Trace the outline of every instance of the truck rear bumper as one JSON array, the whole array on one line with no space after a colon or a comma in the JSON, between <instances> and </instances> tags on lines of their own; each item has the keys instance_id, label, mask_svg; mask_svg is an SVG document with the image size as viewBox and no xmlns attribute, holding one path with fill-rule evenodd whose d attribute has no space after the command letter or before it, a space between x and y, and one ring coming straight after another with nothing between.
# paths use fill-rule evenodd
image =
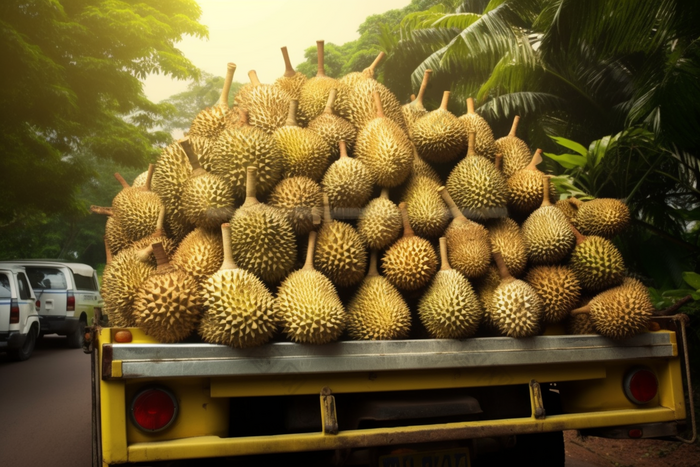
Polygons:
<instances>
[{"instance_id":1,"label":"truck rear bumper","mask_svg":"<svg viewBox=\"0 0 700 467\"><path fill-rule=\"evenodd\" d=\"M12 350L21 348L24 344L28 334L21 334L15 330L14 332L4 333L0 333L0 350Z\"/></svg>"},{"instance_id":2,"label":"truck rear bumper","mask_svg":"<svg viewBox=\"0 0 700 467\"><path fill-rule=\"evenodd\" d=\"M68 335L73 333L78 327L79 319L74 317L54 317L42 316L41 321L41 330L42 334L51 334Z\"/></svg>"}]
</instances>

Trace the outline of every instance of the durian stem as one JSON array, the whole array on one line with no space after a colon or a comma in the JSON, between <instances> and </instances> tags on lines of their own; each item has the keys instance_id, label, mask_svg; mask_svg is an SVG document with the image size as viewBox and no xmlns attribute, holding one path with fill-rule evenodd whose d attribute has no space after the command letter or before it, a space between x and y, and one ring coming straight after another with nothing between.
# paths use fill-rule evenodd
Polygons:
<instances>
[{"instance_id":1,"label":"durian stem","mask_svg":"<svg viewBox=\"0 0 700 467\"><path fill-rule=\"evenodd\" d=\"M543 198L542 202L541 207L549 206L553 206L550 200L549 185L549 179L550 179L549 175L547 175L543 173L542 175L543 187Z\"/></svg>"},{"instance_id":2,"label":"durian stem","mask_svg":"<svg viewBox=\"0 0 700 467\"><path fill-rule=\"evenodd\" d=\"M587 238L579 232L574 225L570 224L570 227L575 236L576 240L576 244L577 246L584 242Z\"/></svg>"},{"instance_id":3,"label":"durian stem","mask_svg":"<svg viewBox=\"0 0 700 467\"><path fill-rule=\"evenodd\" d=\"M153 251L157 264L157 270L162 271L170 266L169 260L161 242L157 242L152 244Z\"/></svg>"},{"instance_id":4,"label":"durian stem","mask_svg":"<svg viewBox=\"0 0 700 467\"><path fill-rule=\"evenodd\" d=\"M412 102L416 100L416 96L415 94L411 94L410 97L410 101Z\"/></svg>"},{"instance_id":5,"label":"durian stem","mask_svg":"<svg viewBox=\"0 0 700 467\"><path fill-rule=\"evenodd\" d=\"M291 63L289 56L288 51L286 46L282 47L281 48L285 64L285 72L283 76L287 77L291 77L295 75L295 71Z\"/></svg>"},{"instance_id":6,"label":"durian stem","mask_svg":"<svg viewBox=\"0 0 700 467\"><path fill-rule=\"evenodd\" d=\"M219 100L219 104L224 105L228 108L228 102L230 91L231 86L235 70L236 70L236 64L229 62L227 65L227 72L224 84L221 95Z\"/></svg>"},{"instance_id":7,"label":"durian stem","mask_svg":"<svg viewBox=\"0 0 700 467\"><path fill-rule=\"evenodd\" d=\"M286 126L298 126L296 119L296 115L298 106L298 100L292 98L289 105L289 110L286 122L285 123Z\"/></svg>"},{"instance_id":8,"label":"durian stem","mask_svg":"<svg viewBox=\"0 0 700 467\"><path fill-rule=\"evenodd\" d=\"M188 137L186 137L178 141L178 142L186 154L193 170L196 170L201 168L197 155L194 152L192 148L191 143Z\"/></svg>"},{"instance_id":9,"label":"durian stem","mask_svg":"<svg viewBox=\"0 0 700 467\"><path fill-rule=\"evenodd\" d=\"M154 174L155 164L149 164L149 168L147 173L147 177L145 185L145 191L151 191L151 187L152 179Z\"/></svg>"},{"instance_id":10,"label":"durian stem","mask_svg":"<svg viewBox=\"0 0 700 467\"><path fill-rule=\"evenodd\" d=\"M502 172L503 162L503 156L500 152L495 155L494 161L494 165L499 172Z\"/></svg>"},{"instance_id":11,"label":"durian stem","mask_svg":"<svg viewBox=\"0 0 700 467\"><path fill-rule=\"evenodd\" d=\"M248 73L249 78L253 86L259 86L262 84L261 83L259 79L255 70L250 70Z\"/></svg>"},{"instance_id":12,"label":"durian stem","mask_svg":"<svg viewBox=\"0 0 700 467\"><path fill-rule=\"evenodd\" d=\"M471 97L470 96L467 100L467 105L468 113L470 114L474 114L475 112L474 99Z\"/></svg>"},{"instance_id":13,"label":"durian stem","mask_svg":"<svg viewBox=\"0 0 700 467\"><path fill-rule=\"evenodd\" d=\"M389 188L383 188L381 189L380 198L386 199L389 199Z\"/></svg>"},{"instance_id":14,"label":"durian stem","mask_svg":"<svg viewBox=\"0 0 700 467\"><path fill-rule=\"evenodd\" d=\"M246 198L242 206L243 207L249 207L254 205L259 204L259 202L256 197L257 185L257 168L254 166L248 166L246 174Z\"/></svg>"},{"instance_id":15,"label":"durian stem","mask_svg":"<svg viewBox=\"0 0 700 467\"><path fill-rule=\"evenodd\" d=\"M467 156L474 156L476 155L475 148L475 144L476 132L472 131L471 130L468 134L468 147Z\"/></svg>"},{"instance_id":16,"label":"durian stem","mask_svg":"<svg viewBox=\"0 0 700 467\"><path fill-rule=\"evenodd\" d=\"M374 90L373 95L375 106L377 113L377 118L381 118L385 117L385 115L383 111L381 100L381 98L378 92Z\"/></svg>"},{"instance_id":17,"label":"durian stem","mask_svg":"<svg viewBox=\"0 0 700 467\"><path fill-rule=\"evenodd\" d=\"M338 89L334 88L329 92L329 95L324 111L325 114L333 114L332 106L337 96L337 90Z\"/></svg>"},{"instance_id":18,"label":"durian stem","mask_svg":"<svg viewBox=\"0 0 700 467\"><path fill-rule=\"evenodd\" d=\"M541 160L543 160L541 156L542 150L538 148L534 154L529 164L526 168L529 170L534 170L532 171L538 170L537 165L543 161Z\"/></svg>"},{"instance_id":19,"label":"durian stem","mask_svg":"<svg viewBox=\"0 0 700 467\"><path fill-rule=\"evenodd\" d=\"M495 250L492 255L496 263L500 276L503 281L511 281L515 279L510 273L506 265L500 252Z\"/></svg>"},{"instance_id":20,"label":"durian stem","mask_svg":"<svg viewBox=\"0 0 700 467\"><path fill-rule=\"evenodd\" d=\"M308 241L307 253L304 265L302 270L314 270L313 261L315 247L317 234L316 231L310 231Z\"/></svg>"},{"instance_id":21,"label":"durian stem","mask_svg":"<svg viewBox=\"0 0 700 467\"><path fill-rule=\"evenodd\" d=\"M385 57L385 53L383 51L378 54L378 55L372 63L366 70L370 73L370 76L374 76L376 68L384 57Z\"/></svg>"},{"instance_id":22,"label":"durian stem","mask_svg":"<svg viewBox=\"0 0 700 467\"><path fill-rule=\"evenodd\" d=\"M326 76L324 66L324 40L317 40L317 63L318 61L317 77L322 77Z\"/></svg>"},{"instance_id":23,"label":"durian stem","mask_svg":"<svg viewBox=\"0 0 700 467\"><path fill-rule=\"evenodd\" d=\"M378 261L378 252L376 249L372 249L370 255L370 262L367 277L374 277L379 276L377 265Z\"/></svg>"},{"instance_id":24,"label":"durian stem","mask_svg":"<svg viewBox=\"0 0 700 467\"><path fill-rule=\"evenodd\" d=\"M401 212L404 231L403 237L410 237L415 235L413 230L411 227L408 215L407 208L407 203L402 201L399 205L400 212Z\"/></svg>"},{"instance_id":25,"label":"durian stem","mask_svg":"<svg viewBox=\"0 0 700 467\"><path fill-rule=\"evenodd\" d=\"M340 156L341 160L343 158L349 157L347 153L347 148L346 143L343 139L338 142L339 146Z\"/></svg>"},{"instance_id":26,"label":"durian stem","mask_svg":"<svg viewBox=\"0 0 700 467\"><path fill-rule=\"evenodd\" d=\"M447 251L447 242L446 237L440 237L439 241L440 249L441 261L442 265L440 270L443 271L452 269L449 263Z\"/></svg>"},{"instance_id":27,"label":"durian stem","mask_svg":"<svg viewBox=\"0 0 700 467\"><path fill-rule=\"evenodd\" d=\"M152 245L148 245L148 246L136 252L136 257L138 261L144 262L144 263L148 261L150 256L153 252L153 248Z\"/></svg>"},{"instance_id":28,"label":"durian stem","mask_svg":"<svg viewBox=\"0 0 700 467\"><path fill-rule=\"evenodd\" d=\"M452 215L455 220L465 221L469 221L463 214L459 208L454 202L446 188L443 186L439 188L438 187L438 191L447 205Z\"/></svg>"},{"instance_id":29,"label":"durian stem","mask_svg":"<svg viewBox=\"0 0 700 467\"><path fill-rule=\"evenodd\" d=\"M104 215L109 216L113 216L113 208L109 207L104 207L92 205L91 207L90 205L90 211L96 214Z\"/></svg>"},{"instance_id":30,"label":"durian stem","mask_svg":"<svg viewBox=\"0 0 700 467\"><path fill-rule=\"evenodd\" d=\"M224 258L221 266L219 270L224 270L237 269L237 266L234 262L232 256L232 248L230 227L230 223L225 223L221 225Z\"/></svg>"},{"instance_id":31,"label":"durian stem","mask_svg":"<svg viewBox=\"0 0 700 467\"><path fill-rule=\"evenodd\" d=\"M573 197L571 197L567 199L567 200L572 206L573 207L577 209L581 207L583 203L582 201L577 198Z\"/></svg>"},{"instance_id":32,"label":"durian stem","mask_svg":"<svg viewBox=\"0 0 700 467\"><path fill-rule=\"evenodd\" d=\"M424 75L418 94L415 99L419 108L424 109L423 102L424 95L431 75L432 75L432 69L427 69L424 73Z\"/></svg>"},{"instance_id":33,"label":"durian stem","mask_svg":"<svg viewBox=\"0 0 700 467\"><path fill-rule=\"evenodd\" d=\"M323 203L323 221L324 225L331 224L332 222L331 212L330 207L329 198L327 194L323 193L322 197Z\"/></svg>"},{"instance_id":34,"label":"durian stem","mask_svg":"<svg viewBox=\"0 0 700 467\"><path fill-rule=\"evenodd\" d=\"M516 135L517 128L519 121L520 117L516 115L514 118L512 126L508 136L513 137L517 136Z\"/></svg>"},{"instance_id":35,"label":"durian stem","mask_svg":"<svg viewBox=\"0 0 700 467\"><path fill-rule=\"evenodd\" d=\"M582 314L589 314L591 310L591 308L590 304L589 304L582 307L575 309L570 312L571 316L574 316Z\"/></svg>"},{"instance_id":36,"label":"durian stem","mask_svg":"<svg viewBox=\"0 0 700 467\"><path fill-rule=\"evenodd\" d=\"M124 189L125 188L130 188L130 186L126 180L118 173L114 173L115 178L117 179Z\"/></svg>"},{"instance_id":37,"label":"durian stem","mask_svg":"<svg viewBox=\"0 0 700 467\"><path fill-rule=\"evenodd\" d=\"M444 91L443 96L440 107L440 109L447 111L447 108L449 100L450 95L450 91Z\"/></svg>"},{"instance_id":38,"label":"durian stem","mask_svg":"<svg viewBox=\"0 0 700 467\"><path fill-rule=\"evenodd\" d=\"M159 211L159 214L157 219L156 228L153 234L151 235L156 236L163 236L164 234L164 227L165 211L165 207L166 206L162 205Z\"/></svg>"},{"instance_id":39,"label":"durian stem","mask_svg":"<svg viewBox=\"0 0 700 467\"><path fill-rule=\"evenodd\" d=\"M104 241L106 257L106 264L109 265L112 261L112 253L110 248L109 247L109 243L107 237L103 237Z\"/></svg>"}]
</instances>

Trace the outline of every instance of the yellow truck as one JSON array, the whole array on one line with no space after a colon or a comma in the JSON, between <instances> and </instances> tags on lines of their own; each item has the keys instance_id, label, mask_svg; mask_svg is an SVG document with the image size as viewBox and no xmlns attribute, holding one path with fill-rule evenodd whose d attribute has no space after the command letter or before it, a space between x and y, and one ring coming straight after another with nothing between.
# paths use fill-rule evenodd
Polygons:
<instances>
[{"instance_id":1,"label":"yellow truck","mask_svg":"<svg viewBox=\"0 0 700 467\"><path fill-rule=\"evenodd\" d=\"M618 438L679 438L679 434L690 431L687 441L694 442L695 430L692 401L684 391L682 371L688 371L684 315L655 319L657 329L619 342L596 335L545 335L523 339L495 337L385 341L344 341L318 346L279 342L244 350L203 343L159 344L136 328L89 328L84 349L93 356L93 466L128 464L153 465L366 465L387 467L422 466L537 465L564 466L563 430L578 430L588 435Z\"/></svg>"}]
</instances>

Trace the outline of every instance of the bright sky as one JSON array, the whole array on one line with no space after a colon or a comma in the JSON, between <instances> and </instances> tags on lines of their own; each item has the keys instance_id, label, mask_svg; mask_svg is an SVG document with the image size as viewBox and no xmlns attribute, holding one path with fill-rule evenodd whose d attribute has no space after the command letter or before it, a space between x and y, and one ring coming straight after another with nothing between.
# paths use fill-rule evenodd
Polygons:
<instances>
[{"instance_id":1,"label":"bright sky","mask_svg":"<svg viewBox=\"0 0 700 467\"><path fill-rule=\"evenodd\" d=\"M411 0L198 0L203 12L199 22L209 27L209 41L187 37L177 46L195 65L204 71L220 76L225 76L227 62L234 62L238 66L233 80L245 83L249 82L247 72L254 69L262 83L271 83L284 73L284 63L280 48L286 46L290 55L291 62L295 66L303 61L305 49L316 44L317 39L339 45L359 38L358 28L368 16L407 6ZM186 89L187 82L174 80L162 76L154 75L145 80L145 93L150 100L157 102Z\"/></svg>"}]
</instances>

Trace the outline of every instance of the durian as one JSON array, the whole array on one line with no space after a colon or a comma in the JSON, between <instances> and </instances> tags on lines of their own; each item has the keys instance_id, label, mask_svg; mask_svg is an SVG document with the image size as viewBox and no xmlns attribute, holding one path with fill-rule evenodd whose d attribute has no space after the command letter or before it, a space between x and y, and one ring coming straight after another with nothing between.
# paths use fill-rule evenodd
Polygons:
<instances>
[{"instance_id":1,"label":"durian","mask_svg":"<svg viewBox=\"0 0 700 467\"><path fill-rule=\"evenodd\" d=\"M303 85L307 82L307 77L303 73L295 71L291 63L287 49L287 46L281 48L285 64L285 72L282 77L278 78L273 84L283 90L292 99L299 99Z\"/></svg>"},{"instance_id":2,"label":"durian","mask_svg":"<svg viewBox=\"0 0 700 467\"><path fill-rule=\"evenodd\" d=\"M483 310L475 293L469 281L459 272L451 268L448 259L446 237L440 237L440 246L442 267L436 274L429 288L420 300L418 307L419 316L422 323L432 338L443 339L447 338L458 339L469 337L476 333L483 314Z\"/></svg>"},{"instance_id":3,"label":"durian","mask_svg":"<svg viewBox=\"0 0 700 467\"><path fill-rule=\"evenodd\" d=\"M402 290L410 291L419 289L428 284L437 271L437 256L433 247L428 240L416 236L409 222L406 205L403 201L399 206L401 212L404 229L404 235L393 244L385 253L383 257L382 268L384 275L393 285Z\"/></svg>"},{"instance_id":4,"label":"durian","mask_svg":"<svg viewBox=\"0 0 700 467\"><path fill-rule=\"evenodd\" d=\"M369 271L347 308L347 328L349 336L356 340L387 340L407 338L411 324L411 314L408 306L397 289L385 278L379 275L377 268L377 250L371 250Z\"/></svg>"},{"instance_id":5,"label":"durian","mask_svg":"<svg viewBox=\"0 0 700 467\"><path fill-rule=\"evenodd\" d=\"M542 324L551 324L560 322L566 318L579 302L581 295L581 287L579 281L571 269L565 266L555 265L557 266L535 266L529 270L524 280L536 291L542 302L543 307L542 318Z\"/></svg>"},{"instance_id":6,"label":"durian","mask_svg":"<svg viewBox=\"0 0 700 467\"><path fill-rule=\"evenodd\" d=\"M585 235L594 235L610 239L625 230L630 222L630 213L628 207L620 200L609 198L599 198L584 202L578 207L573 223L580 232Z\"/></svg>"},{"instance_id":7,"label":"durian","mask_svg":"<svg viewBox=\"0 0 700 467\"><path fill-rule=\"evenodd\" d=\"M429 113L414 122L411 131L411 137L421 158L430 162L441 163L447 163L461 156L466 152L468 145L468 137L465 125L447 109L450 92L445 90L440 108Z\"/></svg>"},{"instance_id":8,"label":"durian","mask_svg":"<svg viewBox=\"0 0 700 467\"><path fill-rule=\"evenodd\" d=\"M402 106L402 111L409 135L411 135L413 127L416 121L424 116L428 113L423 104L423 99L432 71L433 70L427 69L424 73L423 79L417 96L409 103Z\"/></svg>"},{"instance_id":9,"label":"durian","mask_svg":"<svg viewBox=\"0 0 700 467\"><path fill-rule=\"evenodd\" d=\"M220 132L225 129L227 120L228 104L228 98L233 77L236 67L234 63L227 63L227 72L224 84L220 98L217 104L198 113L191 125L187 136L202 136L208 138L217 138Z\"/></svg>"},{"instance_id":10,"label":"durian","mask_svg":"<svg viewBox=\"0 0 700 467\"><path fill-rule=\"evenodd\" d=\"M130 246L132 242L128 238L118 220L114 216L112 207L103 207L92 205L89 210L94 213L107 216L107 219L105 227L105 240L109 247L109 251L114 256L124 249Z\"/></svg>"},{"instance_id":11,"label":"durian","mask_svg":"<svg viewBox=\"0 0 700 467\"><path fill-rule=\"evenodd\" d=\"M397 206L389 199L388 192L388 188L382 189L380 197L372 200L369 203L362 211L359 218L357 226L358 233L365 243L370 249L377 250L385 248L395 241L401 233L402 222L401 219L401 214Z\"/></svg>"},{"instance_id":12,"label":"durian","mask_svg":"<svg viewBox=\"0 0 700 467\"><path fill-rule=\"evenodd\" d=\"M459 117L465 126L467 132L475 132L476 136L474 146L474 151L483 157L493 162L498 151L496 147L492 131L486 120L475 112L474 105L474 100L470 96L467 100L468 113Z\"/></svg>"},{"instance_id":13,"label":"durian","mask_svg":"<svg viewBox=\"0 0 700 467\"><path fill-rule=\"evenodd\" d=\"M441 177L429 163L420 158L414 146L413 145L414 156L412 168L407 184L410 185L415 178L423 176L428 178L436 182L441 187L444 183Z\"/></svg>"},{"instance_id":14,"label":"durian","mask_svg":"<svg viewBox=\"0 0 700 467\"><path fill-rule=\"evenodd\" d=\"M302 269L291 273L279 287L277 296L278 314L278 321L282 326L287 337L296 342L315 344L324 344L338 339L345 328L347 317L342 303L331 281L313 268L316 232L310 231L305 265Z\"/></svg>"},{"instance_id":15,"label":"durian","mask_svg":"<svg viewBox=\"0 0 700 467\"><path fill-rule=\"evenodd\" d=\"M449 222L450 217L448 208L438 192L440 185L432 179L423 176L411 177L401 200L407 203L408 214L411 225L418 236L428 238L437 238L442 236Z\"/></svg>"},{"instance_id":16,"label":"durian","mask_svg":"<svg viewBox=\"0 0 700 467\"><path fill-rule=\"evenodd\" d=\"M352 152L354 147L357 134L357 131L351 123L333 113L332 106L337 94L337 89L331 89L326 106L323 112L309 123L307 128L312 131L318 134L323 138L330 150L330 158L335 159L340 156L339 145L339 141L344 141L346 145L347 151Z\"/></svg>"},{"instance_id":17,"label":"durian","mask_svg":"<svg viewBox=\"0 0 700 467\"><path fill-rule=\"evenodd\" d=\"M221 236L218 232L197 228L186 236L178 246L172 257L171 263L179 269L190 275L200 284L217 271L223 261L224 247Z\"/></svg>"},{"instance_id":18,"label":"durian","mask_svg":"<svg viewBox=\"0 0 700 467\"><path fill-rule=\"evenodd\" d=\"M128 183L118 174L114 174L124 187L115 197L113 201L113 212L121 227L123 232L130 241L135 241L150 235L155 230L158 217L163 204L158 195L150 190L150 183L155 165L149 164L149 174L146 183L143 187L137 188L129 187Z\"/></svg>"},{"instance_id":19,"label":"durian","mask_svg":"<svg viewBox=\"0 0 700 467\"><path fill-rule=\"evenodd\" d=\"M144 172L143 172L136 177L133 181L131 185L131 187L136 188L141 188L145 187L147 180L149 176L149 172L148 170Z\"/></svg>"},{"instance_id":20,"label":"durian","mask_svg":"<svg viewBox=\"0 0 700 467\"><path fill-rule=\"evenodd\" d=\"M502 218L488 221L485 226L488 232L492 252L499 251L511 275L517 278L523 274L527 265L527 252L520 228L516 222L510 218Z\"/></svg>"},{"instance_id":21,"label":"durian","mask_svg":"<svg viewBox=\"0 0 700 467\"><path fill-rule=\"evenodd\" d=\"M284 126L286 121L291 97L279 87L271 85L261 84L255 71L251 70L249 74L253 86L239 105L240 108L248 111L248 120L251 125L260 129L269 134L271 134L280 127Z\"/></svg>"},{"instance_id":22,"label":"durian","mask_svg":"<svg viewBox=\"0 0 700 467\"><path fill-rule=\"evenodd\" d=\"M369 67L365 68L362 72L350 72L339 79L340 82L344 84L349 92L352 92L358 83L368 79L374 79L375 72L377 67L386 54L384 52L380 52Z\"/></svg>"},{"instance_id":23,"label":"durian","mask_svg":"<svg viewBox=\"0 0 700 467\"><path fill-rule=\"evenodd\" d=\"M508 201L508 205L511 215L525 218L534 211L541 205L543 196L543 183L549 184L550 203L554 203L551 195L555 193L554 188L548 178L543 178L543 173L537 169L537 165L542 162L541 153L541 149L538 149L533 156L531 161L528 166L515 172L507 181L509 192Z\"/></svg>"},{"instance_id":24,"label":"durian","mask_svg":"<svg viewBox=\"0 0 700 467\"><path fill-rule=\"evenodd\" d=\"M236 266L232 258L230 232L230 224L222 224L222 233L224 249L223 262L220 269L209 277L205 282L202 295L205 309L199 328L200 334L206 342L226 345L236 348L254 347L268 342L276 331L276 303L272 294L256 276Z\"/></svg>"},{"instance_id":25,"label":"durian","mask_svg":"<svg viewBox=\"0 0 700 467\"><path fill-rule=\"evenodd\" d=\"M575 227L571 226L576 239L576 245L571 254L569 264L573 272L580 282L583 288L591 292L597 292L621 284L624 278L625 265L621 254L611 241L599 236L582 236Z\"/></svg>"},{"instance_id":26,"label":"durian","mask_svg":"<svg viewBox=\"0 0 700 467\"><path fill-rule=\"evenodd\" d=\"M153 233L143 238L132 243L132 246L138 249L146 248L154 243L160 243L167 256L171 256L177 247L177 243L167 236L164 227L165 213L165 209L162 205L161 207ZM154 257L153 265L156 265Z\"/></svg>"},{"instance_id":27,"label":"durian","mask_svg":"<svg viewBox=\"0 0 700 467\"><path fill-rule=\"evenodd\" d=\"M395 124L403 133L408 134L408 130L403 115L401 105L395 95L384 85L373 79L365 79L356 83L355 87L351 90L347 102L343 99L339 99L342 103L337 110L341 116L347 119L360 131L376 117L376 106L374 94L378 93L384 115ZM339 96L343 94L339 90Z\"/></svg>"},{"instance_id":28,"label":"durian","mask_svg":"<svg viewBox=\"0 0 700 467\"><path fill-rule=\"evenodd\" d=\"M298 236L307 235L314 227L314 214L320 218L320 213L322 209L322 192L319 184L307 177L299 176L284 179L277 184L270 196L268 201L269 205L278 208L281 212L285 213L290 221L295 232Z\"/></svg>"},{"instance_id":29,"label":"durian","mask_svg":"<svg viewBox=\"0 0 700 467\"><path fill-rule=\"evenodd\" d=\"M502 170L505 177L509 178L516 172L526 167L530 162L532 157L529 148L525 142L516 136L516 132L520 117L515 115L510 132L507 136L495 140L496 152L501 154L503 159L502 164Z\"/></svg>"},{"instance_id":30,"label":"durian","mask_svg":"<svg viewBox=\"0 0 700 467\"><path fill-rule=\"evenodd\" d=\"M571 198L556 200L555 206L561 210L565 215L568 221L573 224L579 207L583 203L575 197L569 197Z\"/></svg>"},{"instance_id":31,"label":"durian","mask_svg":"<svg viewBox=\"0 0 700 467\"><path fill-rule=\"evenodd\" d=\"M136 317L134 313L134 302L137 291L143 282L156 270L150 262L153 247L149 246L140 250L132 247L123 250L112 258L109 268L104 271L102 278L102 293L110 324L114 327L131 327L136 325Z\"/></svg>"},{"instance_id":32,"label":"durian","mask_svg":"<svg viewBox=\"0 0 700 467\"><path fill-rule=\"evenodd\" d=\"M501 278L497 266L492 263L489 267L484 275L474 281L474 288L485 312L482 322L489 330L498 331L496 325L492 320L493 315L492 304L492 298L494 292L501 282Z\"/></svg>"},{"instance_id":33,"label":"durian","mask_svg":"<svg viewBox=\"0 0 700 467\"><path fill-rule=\"evenodd\" d=\"M328 197L331 208L342 217L356 218L361 208L365 206L371 197L374 185L372 177L369 171L362 162L348 156L345 142L341 140L338 144L340 149L340 158L329 167L323 177L321 184L323 191Z\"/></svg>"}]
</instances>

